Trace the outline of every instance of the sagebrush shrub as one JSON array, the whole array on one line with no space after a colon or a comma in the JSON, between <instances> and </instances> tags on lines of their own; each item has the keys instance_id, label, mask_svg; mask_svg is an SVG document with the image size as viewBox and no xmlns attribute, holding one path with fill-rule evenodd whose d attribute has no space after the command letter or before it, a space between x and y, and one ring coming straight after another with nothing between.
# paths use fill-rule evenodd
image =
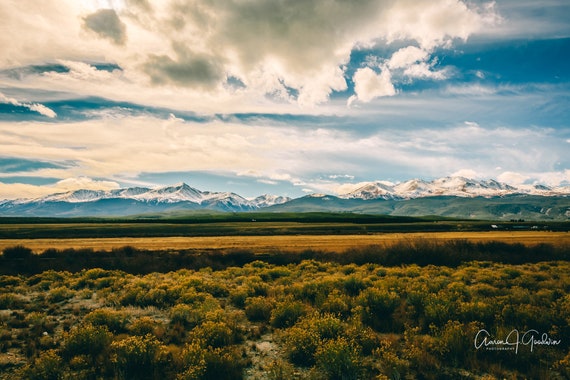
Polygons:
<instances>
[{"instance_id":1,"label":"sagebrush shrub","mask_svg":"<svg viewBox=\"0 0 570 380\"><path fill-rule=\"evenodd\" d=\"M213 348L221 348L234 343L233 339L234 335L232 331L225 322L206 321L201 325L193 329L190 335L192 340L202 342L206 346Z\"/></svg>"},{"instance_id":2,"label":"sagebrush shrub","mask_svg":"<svg viewBox=\"0 0 570 380\"><path fill-rule=\"evenodd\" d=\"M107 351L114 336L109 331L107 327L101 325L97 326L89 324L83 324L71 330L64 339L62 347L62 353L65 358L71 358L78 355L84 355L88 356L94 360L100 355Z\"/></svg>"},{"instance_id":3,"label":"sagebrush shrub","mask_svg":"<svg viewBox=\"0 0 570 380\"><path fill-rule=\"evenodd\" d=\"M119 375L127 379L150 379L157 378L156 374L161 372L161 368L166 364L166 348L157 338L149 334L145 336L129 336L123 339L115 341L111 344L110 349L112 353L111 359L114 364Z\"/></svg>"},{"instance_id":4,"label":"sagebrush shrub","mask_svg":"<svg viewBox=\"0 0 570 380\"><path fill-rule=\"evenodd\" d=\"M327 374L328 379L333 380L358 380L361 369L361 358L357 348L343 337L335 339L326 341L316 350L315 355L316 364L321 370Z\"/></svg>"},{"instance_id":5,"label":"sagebrush shrub","mask_svg":"<svg viewBox=\"0 0 570 380\"><path fill-rule=\"evenodd\" d=\"M392 315L394 311L400 302L400 296L394 292L382 289L368 288L359 295L357 301L361 308L361 318L363 323L379 331L390 331Z\"/></svg>"},{"instance_id":6,"label":"sagebrush shrub","mask_svg":"<svg viewBox=\"0 0 570 380\"><path fill-rule=\"evenodd\" d=\"M181 324L188 328L192 328L202 323L205 319L205 313L189 305L183 304L178 304L171 308L170 311L171 324Z\"/></svg>"},{"instance_id":7,"label":"sagebrush shrub","mask_svg":"<svg viewBox=\"0 0 570 380\"><path fill-rule=\"evenodd\" d=\"M22 368L22 369L15 375L23 380L60 380L63 372L63 360L57 353L55 350L48 350L41 353L40 356L31 363Z\"/></svg>"},{"instance_id":8,"label":"sagebrush shrub","mask_svg":"<svg viewBox=\"0 0 570 380\"><path fill-rule=\"evenodd\" d=\"M263 297L251 297L246 299L245 304L245 313L247 317L250 321L263 322L268 322L271 316L272 311L275 305L274 300Z\"/></svg>"},{"instance_id":9,"label":"sagebrush shrub","mask_svg":"<svg viewBox=\"0 0 570 380\"><path fill-rule=\"evenodd\" d=\"M129 321L129 316L125 313L108 308L104 308L102 309L98 309L91 312L84 317L84 322L97 326L105 326L112 332L116 334L126 332L126 327Z\"/></svg>"},{"instance_id":10,"label":"sagebrush shrub","mask_svg":"<svg viewBox=\"0 0 570 380\"><path fill-rule=\"evenodd\" d=\"M314 356L317 349L322 342L317 332L316 331L295 326L288 329L285 335L285 348L292 363L301 366L312 366L315 362Z\"/></svg>"},{"instance_id":11,"label":"sagebrush shrub","mask_svg":"<svg viewBox=\"0 0 570 380\"><path fill-rule=\"evenodd\" d=\"M64 301L74 296L74 292L68 288L64 286L60 286L50 290L47 296L47 299L49 302L56 303Z\"/></svg>"},{"instance_id":12,"label":"sagebrush shrub","mask_svg":"<svg viewBox=\"0 0 570 380\"><path fill-rule=\"evenodd\" d=\"M143 316L134 320L128 325L128 329L131 334L136 335L143 336L148 334L152 334L160 338L159 334L162 335L163 327L162 323L153 318L147 316Z\"/></svg>"},{"instance_id":13,"label":"sagebrush shrub","mask_svg":"<svg viewBox=\"0 0 570 380\"><path fill-rule=\"evenodd\" d=\"M230 347L217 348L205 351L205 355L206 369L201 379L204 380L232 380L241 379L243 376L243 369L250 363L244 359L244 354L242 350L234 346Z\"/></svg>"},{"instance_id":14,"label":"sagebrush shrub","mask_svg":"<svg viewBox=\"0 0 570 380\"><path fill-rule=\"evenodd\" d=\"M176 377L177 380L201 380L207 369L206 356L206 351L207 349L201 341L195 341L185 345L181 353L179 359L182 370Z\"/></svg>"},{"instance_id":15,"label":"sagebrush shrub","mask_svg":"<svg viewBox=\"0 0 570 380\"><path fill-rule=\"evenodd\" d=\"M296 301L292 301L288 300L279 304L272 310L271 317L271 325L278 328L282 328L289 327L295 324L299 318L307 314L307 307L303 303Z\"/></svg>"}]
</instances>

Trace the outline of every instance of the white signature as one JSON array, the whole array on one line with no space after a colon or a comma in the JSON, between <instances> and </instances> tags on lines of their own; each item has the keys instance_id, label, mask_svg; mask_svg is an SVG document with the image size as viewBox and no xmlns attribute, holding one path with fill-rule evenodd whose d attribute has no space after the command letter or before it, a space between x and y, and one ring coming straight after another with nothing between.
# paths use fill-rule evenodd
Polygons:
<instances>
[{"instance_id":1,"label":"white signature","mask_svg":"<svg viewBox=\"0 0 570 380\"><path fill-rule=\"evenodd\" d=\"M504 339L494 339L487 330L481 329L476 335L474 341L474 345L476 349L485 348L488 350L514 350L517 354L520 346L530 346L530 351L532 352L535 346L556 346L560 344L562 340L556 340L549 337L547 333L540 334L537 330L532 329L523 333L514 328Z\"/></svg>"}]
</instances>

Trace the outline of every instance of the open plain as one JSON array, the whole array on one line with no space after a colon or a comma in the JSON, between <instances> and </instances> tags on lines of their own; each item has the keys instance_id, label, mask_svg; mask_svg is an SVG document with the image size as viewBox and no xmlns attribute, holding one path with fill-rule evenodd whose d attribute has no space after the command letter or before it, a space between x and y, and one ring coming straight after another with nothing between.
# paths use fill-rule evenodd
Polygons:
<instances>
[{"instance_id":1,"label":"open plain","mask_svg":"<svg viewBox=\"0 0 570 380\"><path fill-rule=\"evenodd\" d=\"M78 249L110 250L126 246L131 246L138 249L153 250L219 250L246 249L255 253L276 252L298 252L310 249L314 250L342 252L346 249L374 245L384 246L393 244L403 240L415 240L420 239L441 241L458 240L467 240L475 242L498 241L508 243L519 243L527 245L534 245L544 243L556 246L566 245L570 247L570 233L564 232L534 231L468 231L466 232L429 232L407 233L385 233L350 235L282 235L260 236L199 236L131 237L109 238L61 238L15 239L0 239L0 250L17 245L23 245L39 253L51 248L60 250L69 248Z\"/></svg>"}]
</instances>

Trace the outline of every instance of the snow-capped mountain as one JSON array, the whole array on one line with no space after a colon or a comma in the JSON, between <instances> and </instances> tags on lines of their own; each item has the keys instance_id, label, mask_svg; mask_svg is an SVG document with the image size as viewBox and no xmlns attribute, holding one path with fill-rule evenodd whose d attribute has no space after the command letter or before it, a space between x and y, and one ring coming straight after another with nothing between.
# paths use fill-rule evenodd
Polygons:
<instances>
[{"instance_id":1,"label":"snow-capped mountain","mask_svg":"<svg viewBox=\"0 0 570 380\"><path fill-rule=\"evenodd\" d=\"M54 194L34 199L24 199L0 201L0 215L63 215L67 216L84 215L110 215L142 213L156 211L164 211L186 209L202 209L222 211L252 211L259 208L287 202L290 198L280 196L266 195L250 200L231 192L219 192L201 191L184 183L180 183L175 185L156 188L137 187L111 190L78 190Z\"/></svg>"},{"instance_id":2,"label":"snow-capped mountain","mask_svg":"<svg viewBox=\"0 0 570 380\"><path fill-rule=\"evenodd\" d=\"M344 194L339 195L340 198L349 199L409 199L436 196L475 197L495 197L515 194L538 195L547 196L570 195L570 187L564 187L552 188L542 185L524 185L515 187L495 180L474 180L461 177L445 177L429 181L415 179L396 184L392 184L384 182L372 182L361 184L358 188Z\"/></svg>"},{"instance_id":3,"label":"snow-capped mountain","mask_svg":"<svg viewBox=\"0 0 570 380\"><path fill-rule=\"evenodd\" d=\"M393 185L388 184L380 181L370 182L360 186L355 190L351 191L351 192L340 195L341 198L354 199L362 199L366 200L373 199L390 199L394 198L395 191Z\"/></svg>"},{"instance_id":4,"label":"snow-capped mountain","mask_svg":"<svg viewBox=\"0 0 570 380\"><path fill-rule=\"evenodd\" d=\"M395 184L382 181L363 183L354 186L353 190L340 195L312 194L296 199L275 195L263 195L250 200L231 192L221 192L201 191L184 183L156 188L135 187L111 190L79 190L54 194L34 199L0 200L0 216L123 216L145 214L154 214L174 211L203 210L233 212L244 212L264 209L275 212L340 211L414 216L427 215L437 215L463 217L504 218L521 218L524 213L533 218L553 218L564 219L570 217L570 187L553 188L542 185L531 185L513 186L493 180L474 180L461 177L447 177L429 181L417 179ZM486 209L484 214L476 210Z\"/></svg>"},{"instance_id":5,"label":"snow-capped mountain","mask_svg":"<svg viewBox=\"0 0 570 380\"><path fill-rule=\"evenodd\" d=\"M278 204L282 204L287 202L291 200L291 198L283 196L265 194L260 196L259 196L249 201L255 206L255 207L260 208L272 206Z\"/></svg>"}]
</instances>

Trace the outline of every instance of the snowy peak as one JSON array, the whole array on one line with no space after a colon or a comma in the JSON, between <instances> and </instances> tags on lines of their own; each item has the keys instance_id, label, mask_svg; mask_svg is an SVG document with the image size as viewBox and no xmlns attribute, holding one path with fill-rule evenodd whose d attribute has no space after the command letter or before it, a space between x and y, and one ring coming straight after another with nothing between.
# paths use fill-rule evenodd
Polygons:
<instances>
[{"instance_id":1,"label":"snowy peak","mask_svg":"<svg viewBox=\"0 0 570 380\"><path fill-rule=\"evenodd\" d=\"M551 188L543 185L523 185L516 187L493 180L476 180L458 176L456 177L447 177L436 179L432 181L427 181L415 179L393 185L390 185L383 182L371 182L364 185L353 191L340 195L341 198L350 199L358 198L363 199L407 199L437 196L478 197L494 197L515 194L540 195L546 196L565 195L570 194L570 189L567 187Z\"/></svg>"},{"instance_id":2,"label":"snowy peak","mask_svg":"<svg viewBox=\"0 0 570 380\"><path fill-rule=\"evenodd\" d=\"M291 198L283 196L279 196L273 195L266 194L259 196L249 201L256 207L259 208L267 207L271 206L285 203L291 200Z\"/></svg>"},{"instance_id":3,"label":"snowy peak","mask_svg":"<svg viewBox=\"0 0 570 380\"><path fill-rule=\"evenodd\" d=\"M419 179L413 179L396 185L393 187L394 197L411 198L416 198L424 196L429 196L438 195L436 189L427 182Z\"/></svg>"},{"instance_id":4,"label":"snowy peak","mask_svg":"<svg viewBox=\"0 0 570 380\"><path fill-rule=\"evenodd\" d=\"M57 193L40 198L34 200L36 201L43 202L67 202L71 203L88 202L96 201L103 198L107 197L109 193L105 191L101 190L77 190L61 193Z\"/></svg>"},{"instance_id":5,"label":"snowy peak","mask_svg":"<svg viewBox=\"0 0 570 380\"><path fill-rule=\"evenodd\" d=\"M388 184L378 181L372 182L359 187L355 190L349 193L345 194L347 198L355 198L367 200L372 199L378 199L382 198L387 199L393 198L393 187Z\"/></svg>"},{"instance_id":6,"label":"snowy peak","mask_svg":"<svg viewBox=\"0 0 570 380\"><path fill-rule=\"evenodd\" d=\"M429 202L438 202L432 197L441 196L455 197L454 202L470 201L466 198L483 197L489 198L489 202L494 202L501 197L504 202L517 202L518 197L507 199L507 195L539 195L545 198L544 203L548 205L538 207L546 210L538 216L554 214L568 217L570 210L566 206L559 206L556 200L549 202L548 197L561 197L563 205L570 203L570 187L550 187L542 185L523 185L513 186L493 180L475 180L462 177L446 177L429 181L415 179L395 184L379 181L355 184L352 191L340 195L316 194L307 195L296 200L287 197L272 195L263 195L250 200L231 192L221 192L201 191L184 183L156 188L137 187L109 190L78 190L55 194L35 199L0 200L0 216L60 216L131 215L182 210L206 210L232 212L252 211L274 206L278 209L287 209L287 204L291 203L291 209L302 212L312 210L317 204L320 210L350 210L354 205L360 213L363 207L369 207L364 202L368 201L372 211L380 203L373 200L384 200L388 203L396 204L419 198L432 198ZM439 212L437 208L429 210L428 214L435 214ZM394 209L382 210L386 212L395 212Z\"/></svg>"},{"instance_id":7,"label":"snowy peak","mask_svg":"<svg viewBox=\"0 0 570 380\"><path fill-rule=\"evenodd\" d=\"M180 183L173 186L169 186L153 189L135 196L132 198L143 200L160 202L171 203L187 201L196 203L200 203L203 199L203 193L200 191L184 183Z\"/></svg>"},{"instance_id":8,"label":"snowy peak","mask_svg":"<svg viewBox=\"0 0 570 380\"><path fill-rule=\"evenodd\" d=\"M122 201L129 200L149 206L174 207L185 205L206 209L226 211L249 211L264 207L287 202L291 198L271 195L266 195L250 200L231 192L219 192L201 191L184 183L174 185L155 188L136 187L110 190L79 190L62 193L58 193L35 199L22 199L11 201L5 201L0 204L4 209L10 208L16 205L33 205L58 203L84 205L104 200L111 200Z\"/></svg>"}]
</instances>

